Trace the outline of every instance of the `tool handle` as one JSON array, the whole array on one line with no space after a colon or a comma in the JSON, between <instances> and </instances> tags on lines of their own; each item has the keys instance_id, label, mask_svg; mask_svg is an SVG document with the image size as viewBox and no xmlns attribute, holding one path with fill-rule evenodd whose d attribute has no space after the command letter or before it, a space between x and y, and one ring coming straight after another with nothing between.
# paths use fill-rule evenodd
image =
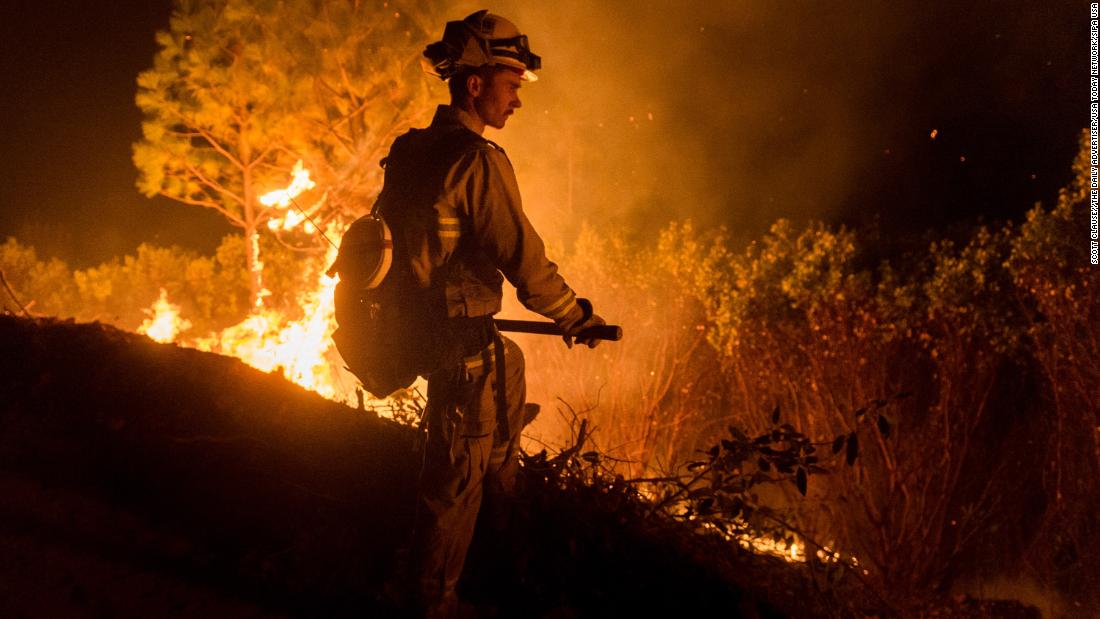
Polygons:
<instances>
[{"instance_id":1,"label":"tool handle","mask_svg":"<svg viewBox=\"0 0 1100 619\"><path fill-rule=\"evenodd\" d=\"M550 322L501 319L494 319L497 329L501 331L536 334L563 336L563 332L557 324ZM593 337L597 339L612 341L620 341L623 335L621 327L616 325L597 325L584 329L579 335L583 337Z\"/></svg>"}]
</instances>

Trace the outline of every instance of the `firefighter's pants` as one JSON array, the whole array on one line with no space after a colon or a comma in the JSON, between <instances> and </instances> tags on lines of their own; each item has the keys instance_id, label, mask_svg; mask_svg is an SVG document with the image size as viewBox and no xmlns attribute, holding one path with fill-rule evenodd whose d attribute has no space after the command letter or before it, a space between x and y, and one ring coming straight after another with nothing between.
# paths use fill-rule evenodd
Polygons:
<instances>
[{"instance_id":1,"label":"firefighter's pants","mask_svg":"<svg viewBox=\"0 0 1100 619\"><path fill-rule=\"evenodd\" d=\"M432 615L446 616L448 611L430 612L432 608L443 609L456 603L455 588L462 572L484 493L489 501L500 503L513 491L517 467L517 453L526 395L523 354L512 340L500 337L481 353L466 358L462 367L446 369L429 377L427 411L428 436L419 488L413 557L419 573L420 599Z\"/></svg>"}]
</instances>

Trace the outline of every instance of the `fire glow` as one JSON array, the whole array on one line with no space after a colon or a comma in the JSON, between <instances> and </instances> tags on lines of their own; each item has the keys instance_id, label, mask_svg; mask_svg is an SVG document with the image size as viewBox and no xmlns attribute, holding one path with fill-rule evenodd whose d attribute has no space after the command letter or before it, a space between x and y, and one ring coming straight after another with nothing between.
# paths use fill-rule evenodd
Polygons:
<instances>
[{"instance_id":1,"label":"fire glow","mask_svg":"<svg viewBox=\"0 0 1100 619\"><path fill-rule=\"evenodd\" d=\"M332 344L331 336L334 329L334 310L333 291L338 280L321 275L313 289L301 292L295 301L303 311L302 319L290 320L282 313L258 304L243 321L219 332L202 337L179 337L192 325L180 317L180 308L168 301L165 291L146 313L150 315L138 331L161 343L175 343L201 350L235 357L264 372L280 372L290 381L330 399L350 403L358 384L355 378L343 370L341 361ZM292 181L287 188L273 191L263 195L259 200L264 206L286 209L299 195L317 186L300 161L294 167ZM304 223L301 228L309 234L316 230L304 215L288 210L283 217L269 220L271 230L291 230ZM326 232L332 238L340 238L345 226L333 225ZM330 247L325 259L325 265L335 260L336 249Z\"/></svg>"},{"instance_id":2,"label":"fire glow","mask_svg":"<svg viewBox=\"0 0 1100 619\"><path fill-rule=\"evenodd\" d=\"M288 380L330 399L343 399L351 390L340 387L355 380L338 374L338 365L329 360L333 327L333 290L337 280L322 275L317 287L300 295L298 301L304 312L303 319L289 322L280 312L264 309L254 312L241 322L209 337L196 340L193 347L202 350L236 357L265 372L280 371ZM329 259L335 259L335 251L331 249Z\"/></svg>"},{"instance_id":3,"label":"fire glow","mask_svg":"<svg viewBox=\"0 0 1100 619\"><path fill-rule=\"evenodd\" d=\"M292 170L292 181L287 188L272 191L260 197L258 202L267 207L272 207L287 211L282 217L272 218L268 221L268 228L273 231L283 230L288 232L304 222L303 231L311 234L316 231L316 227L308 221L305 213L289 210L295 199L304 192L316 188L316 183L310 177L310 172L303 167L303 163L299 159ZM314 208L324 203L324 198Z\"/></svg>"},{"instance_id":4,"label":"fire glow","mask_svg":"<svg viewBox=\"0 0 1100 619\"><path fill-rule=\"evenodd\" d=\"M810 548L805 541L801 540L796 536L792 536L788 539L765 536L755 536L743 533L731 534L721 530L710 523L702 523L701 528L718 534L727 541L755 554L773 556L790 563L806 563L809 559L806 553ZM825 564L838 564L842 563L852 569L859 569L861 565L857 557L845 555L827 546L821 546L814 552L817 562ZM867 575L870 571L862 569L862 573Z\"/></svg>"},{"instance_id":5,"label":"fire glow","mask_svg":"<svg viewBox=\"0 0 1100 619\"><path fill-rule=\"evenodd\" d=\"M180 307L170 303L163 288L158 300L146 312L150 316L138 330L161 343L174 343L204 351L235 357L264 372L279 372L287 379L328 399L350 404L356 396L358 381L345 370L331 339L334 328L334 290L338 280L322 274L313 289L301 292L295 300L304 313L299 320L290 320L281 312L258 304L242 322L205 337L180 338L180 334L190 328L190 323L180 317ZM783 540L745 535L723 534L728 541L758 554L771 555L792 563L806 563L807 545L798 539ZM269 192L259 199L268 207L285 208L300 194L316 186L300 162L294 167L292 183L285 189ZM287 210L287 216L269 223L272 230L293 230L308 218ZM821 562L841 562L841 555L830 550L817 550L816 557ZM340 238L345 229L345 225L330 225L325 232L331 238ZM386 416L386 401L372 400L368 406ZM336 258L337 248L329 247L324 264L331 264ZM852 558L849 563L854 567L859 563ZM708 523L702 527L717 530Z\"/></svg>"},{"instance_id":6,"label":"fire glow","mask_svg":"<svg viewBox=\"0 0 1100 619\"><path fill-rule=\"evenodd\" d=\"M169 343L175 340L180 332L188 330L191 326L190 322L179 317L180 307L169 302L165 289L161 288L159 297L150 309L143 310L149 316L136 331L143 334L160 343Z\"/></svg>"}]
</instances>

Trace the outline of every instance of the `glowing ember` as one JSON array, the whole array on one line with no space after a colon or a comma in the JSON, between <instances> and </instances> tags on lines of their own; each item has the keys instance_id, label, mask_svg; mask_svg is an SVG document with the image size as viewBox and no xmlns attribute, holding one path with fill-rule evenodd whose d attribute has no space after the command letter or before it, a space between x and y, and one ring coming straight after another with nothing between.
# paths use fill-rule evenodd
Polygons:
<instances>
[{"instance_id":1,"label":"glowing ember","mask_svg":"<svg viewBox=\"0 0 1100 619\"><path fill-rule=\"evenodd\" d=\"M703 529L717 532L727 541L738 544L742 548L757 554L769 555L780 558L790 563L805 563L807 559L807 544L793 535L789 540L770 536L756 536L748 534L741 534L733 535L722 531L712 524L704 522L700 524ZM826 563L844 563L852 567L859 567L860 563L857 557L843 554L826 546L817 550L814 554L819 562Z\"/></svg>"},{"instance_id":2,"label":"glowing ember","mask_svg":"<svg viewBox=\"0 0 1100 619\"><path fill-rule=\"evenodd\" d=\"M806 562L805 552L805 547L796 539L788 543L783 540L777 540L767 537L759 537L741 536L736 539L741 547L754 552L778 557L790 562Z\"/></svg>"},{"instance_id":3,"label":"glowing ember","mask_svg":"<svg viewBox=\"0 0 1100 619\"><path fill-rule=\"evenodd\" d=\"M148 317L137 330L139 334L144 334L156 341L162 343L173 342L180 332L185 331L191 327L190 321L180 319L179 314L180 309L178 305L173 304L168 301L166 291L161 287L159 298L150 309L144 310Z\"/></svg>"}]
</instances>

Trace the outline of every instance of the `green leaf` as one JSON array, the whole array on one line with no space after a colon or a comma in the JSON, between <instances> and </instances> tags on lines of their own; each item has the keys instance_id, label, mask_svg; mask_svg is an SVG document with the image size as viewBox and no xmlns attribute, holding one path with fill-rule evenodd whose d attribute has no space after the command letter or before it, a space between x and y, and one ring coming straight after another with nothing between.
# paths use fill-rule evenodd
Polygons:
<instances>
[{"instance_id":1,"label":"green leaf","mask_svg":"<svg viewBox=\"0 0 1100 619\"><path fill-rule=\"evenodd\" d=\"M832 453L835 454L839 453L843 448L845 443L846 435L840 435L835 438L832 444Z\"/></svg>"},{"instance_id":2,"label":"green leaf","mask_svg":"<svg viewBox=\"0 0 1100 619\"><path fill-rule=\"evenodd\" d=\"M847 465L852 466L858 456L859 448L857 434L853 431L848 437L847 441L846 456L846 461Z\"/></svg>"},{"instance_id":3,"label":"green leaf","mask_svg":"<svg viewBox=\"0 0 1100 619\"><path fill-rule=\"evenodd\" d=\"M805 496L807 492L807 472L805 468L799 466L796 476L796 485L801 495Z\"/></svg>"},{"instance_id":4,"label":"green leaf","mask_svg":"<svg viewBox=\"0 0 1100 619\"><path fill-rule=\"evenodd\" d=\"M743 431L731 425L728 428L731 434L737 441L742 442L750 442L748 437Z\"/></svg>"},{"instance_id":5,"label":"green leaf","mask_svg":"<svg viewBox=\"0 0 1100 619\"><path fill-rule=\"evenodd\" d=\"M383 177L373 170L350 175L334 171L361 167L360 153L386 151L396 133L421 122L435 108L427 81L406 79L408 59L417 57L428 35L415 24L440 22L432 17L435 9L404 5L399 19L380 3L349 9L342 0L291 0L250 2L230 0L223 2L178 2L169 30L156 34L157 50L149 68L137 76L135 102L143 114L142 139L133 145L133 161L138 172L137 187L149 197L159 194L182 203L200 202L242 228L251 229L264 223L256 204L240 205L243 196L258 195L287 184L289 177L265 178L244 170L289 170L300 158L311 171L317 188L298 201L317 201L322 195L361 196L377 194ZM357 200L329 200L315 217L327 221L347 218L360 208ZM339 84L354 84L359 93ZM369 49L362 44L369 31Z\"/></svg>"},{"instance_id":6,"label":"green leaf","mask_svg":"<svg viewBox=\"0 0 1100 619\"><path fill-rule=\"evenodd\" d=\"M891 430L891 426L890 423L884 415L880 414L877 420L877 427L881 435L885 438L889 438Z\"/></svg>"}]
</instances>

